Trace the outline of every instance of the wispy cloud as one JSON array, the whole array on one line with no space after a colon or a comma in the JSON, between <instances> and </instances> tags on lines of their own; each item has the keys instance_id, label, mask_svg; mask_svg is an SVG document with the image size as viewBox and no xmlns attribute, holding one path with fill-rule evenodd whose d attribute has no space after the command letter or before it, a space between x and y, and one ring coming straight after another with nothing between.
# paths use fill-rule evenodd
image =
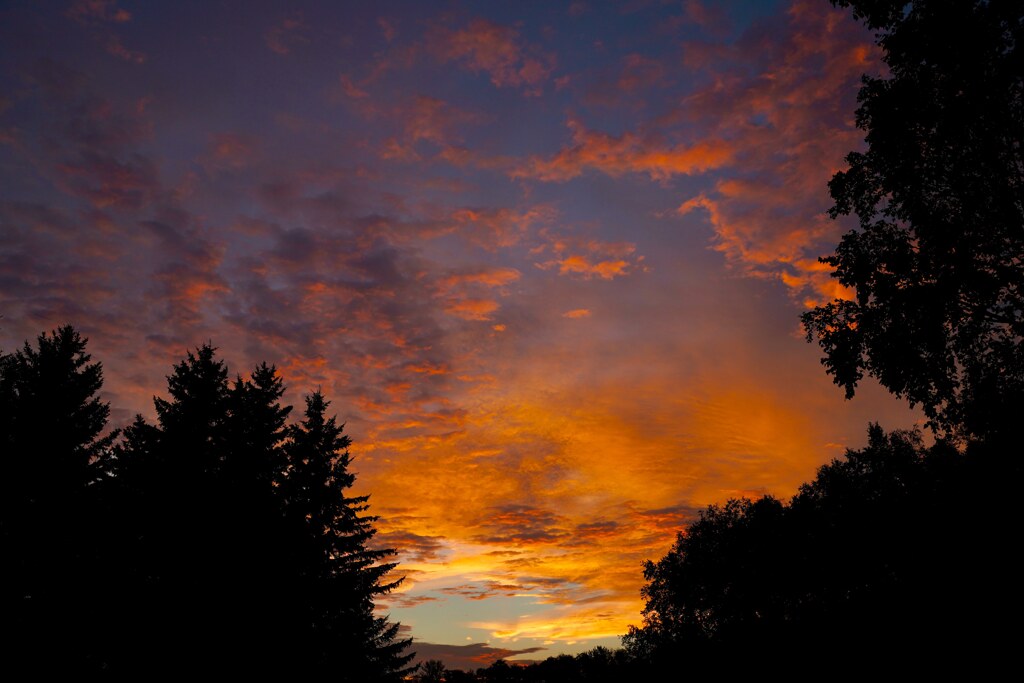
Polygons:
<instances>
[{"instance_id":1,"label":"wispy cloud","mask_svg":"<svg viewBox=\"0 0 1024 683\"><path fill-rule=\"evenodd\" d=\"M430 51L442 62L453 62L470 71L477 73L485 72L494 86L520 88L527 95L539 95L555 66L556 60L555 56L523 41L518 31L486 19L476 18L460 29L437 28L428 42Z\"/></svg>"}]
</instances>

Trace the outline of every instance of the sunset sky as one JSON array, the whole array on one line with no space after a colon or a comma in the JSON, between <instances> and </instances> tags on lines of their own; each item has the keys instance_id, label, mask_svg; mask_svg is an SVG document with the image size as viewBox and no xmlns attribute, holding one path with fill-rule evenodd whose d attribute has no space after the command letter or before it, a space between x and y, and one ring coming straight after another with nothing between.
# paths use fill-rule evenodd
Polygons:
<instances>
[{"instance_id":1,"label":"sunset sky","mask_svg":"<svg viewBox=\"0 0 1024 683\"><path fill-rule=\"evenodd\" d=\"M826 461L864 443L869 420L890 428L911 427L918 416L870 383L848 402L819 365L819 349L803 341L798 316L807 306L841 295L816 257L829 253L847 226L828 219L827 181L863 137L852 124L860 75L882 69L869 33L825 0L786 2L263 2L4 2L0 14L0 348L7 351L65 322L78 327L103 365L114 427L152 409L173 363L209 339L235 373L266 359L283 372L291 404L320 385L351 436L358 493L370 493L381 542L397 549L406 584L385 605L427 652L470 666L515 654L528 659L610 645L641 619L642 560L660 558L701 507L739 495L790 495Z\"/></svg>"}]
</instances>

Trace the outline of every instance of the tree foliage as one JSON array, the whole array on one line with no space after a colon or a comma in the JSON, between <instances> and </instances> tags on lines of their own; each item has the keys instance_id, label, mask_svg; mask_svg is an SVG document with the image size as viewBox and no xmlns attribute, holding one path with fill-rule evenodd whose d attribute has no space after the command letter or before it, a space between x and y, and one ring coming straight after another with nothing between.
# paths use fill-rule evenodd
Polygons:
<instances>
[{"instance_id":1,"label":"tree foliage","mask_svg":"<svg viewBox=\"0 0 1024 683\"><path fill-rule=\"evenodd\" d=\"M47 639L56 639L68 645L64 657L83 665L88 653L78 645L87 637L90 624L88 614L102 598L95 578L95 548L89 543L89 532L96 522L93 493L103 474L104 457L117 434L105 433L109 407L98 395L102 385L102 368L85 352L87 341L68 325L37 338L37 343L0 356L0 543L2 547L2 602L0 608L7 636L5 644L21 656L37 655L46 649Z\"/></svg>"},{"instance_id":2,"label":"tree foliage","mask_svg":"<svg viewBox=\"0 0 1024 683\"><path fill-rule=\"evenodd\" d=\"M346 493L355 481L349 450L350 440L334 417L327 417L328 402L319 391L307 397L304 418L289 429L289 440L285 448L286 468L279 486L289 522L297 528L295 552L303 559L305 590L301 601L310 621L320 626L302 637L308 661L318 663L313 668L325 674L343 669L347 680L360 681L384 680L391 675L408 672L405 666L413 654L402 654L411 641L397 639L399 625L374 614L374 597L393 591L401 582L385 580L396 564L385 561L396 551L370 548L376 517L364 514L368 507L368 496L350 496ZM342 642L337 639L338 632L349 635Z\"/></svg>"},{"instance_id":3,"label":"tree foliage","mask_svg":"<svg viewBox=\"0 0 1024 683\"><path fill-rule=\"evenodd\" d=\"M400 681L409 671L408 641L398 638L398 625L375 613L375 599L400 583L387 579L394 550L370 548L376 517L366 515L368 497L345 493L355 483L348 443L319 390L307 399L304 420L288 425L291 407L280 404L285 388L274 367L262 363L247 377L230 380L227 368L210 345L201 346L174 367L168 378L168 397L155 399L156 425L138 416L115 444L116 432L103 436L110 408L96 397L102 386L102 369L85 354L85 341L68 326L0 359L0 430L4 461L2 530L4 553L4 614L17 645L8 661L64 672L90 671L133 677L200 671L229 675L329 676L342 681Z\"/></svg>"},{"instance_id":4,"label":"tree foliage","mask_svg":"<svg viewBox=\"0 0 1024 683\"><path fill-rule=\"evenodd\" d=\"M712 669L741 652L753 669L765 658L793 659L808 665L847 661L843 666L870 668L884 662L906 663L943 652L943 661L970 662L982 657L1006 657L1022 630L999 615L1024 606L1024 594L1008 563L1006 541L1015 534L1021 517L1012 493L1020 467L1011 474L993 449L976 443L965 455L943 441L926 447L919 432L888 432L873 424L867 446L825 465L786 505L770 497L711 505L681 534L665 557L645 564L643 627L633 627L624 642L630 655L663 666L684 656L694 670Z\"/></svg>"},{"instance_id":5,"label":"tree foliage","mask_svg":"<svg viewBox=\"0 0 1024 683\"><path fill-rule=\"evenodd\" d=\"M854 213L860 225L843 237L834 254L824 259L840 283L855 290L853 300L837 300L803 314L808 340L816 339L825 353L822 363L850 398L865 373L876 378L893 393L923 407L934 428L959 437L983 436L1010 422L1024 395L1024 152L1024 11L1017 0L970 0L963 2L872 0L832 0L874 30L889 73L864 79L855 121L866 134L867 150L847 155L848 170L837 173L828 185L834 202L832 218Z\"/></svg>"}]
</instances>

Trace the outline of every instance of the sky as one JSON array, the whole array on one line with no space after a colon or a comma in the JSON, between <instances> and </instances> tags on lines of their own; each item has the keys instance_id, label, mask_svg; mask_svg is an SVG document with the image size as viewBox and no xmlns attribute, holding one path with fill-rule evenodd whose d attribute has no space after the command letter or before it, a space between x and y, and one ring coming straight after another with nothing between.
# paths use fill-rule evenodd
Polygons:
<instances>
[{"instance_id":1,"label":"sky","mask_svg":"<svg viewBox=\"0 0 1024 683\"><path fill-rule=\"evenodd\" d=\"M272 2L43 0L0 4L0 349L9 350L65 322L77 326L102 364L113 427L153 412L152 396L165 394L167 373L190 349L210 340L234 372L245 373L261 361L277 364L293 404L320 386L352 439L357 493L370 493L381 544L398 549L403 586L379 605L414 638L421 656L473 668L502 657L535 659L617 643L641 619L642 562L660 558L702 507L738 496L788 496L822 464L865 442L869 420L890 429L914 426L920 416L868 381L849 402L820 366L820 350L803 339L798 317L807 307L845 295L818 261L851 225L828 219L827 181L864 142L853 121L860 75L883 69L869 33L825 0L706 2Z\"/></svg>"}]
</instances>

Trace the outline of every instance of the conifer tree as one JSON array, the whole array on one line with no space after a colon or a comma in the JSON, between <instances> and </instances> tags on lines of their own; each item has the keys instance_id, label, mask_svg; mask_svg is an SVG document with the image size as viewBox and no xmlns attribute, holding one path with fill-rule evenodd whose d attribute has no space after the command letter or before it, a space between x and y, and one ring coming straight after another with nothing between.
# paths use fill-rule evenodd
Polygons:
<instances>
[{"instance_id":1,"label":"conifer tree","mask_svg":"<svg viewBox=\"0 0 1024 683\"><path fill-rule=\"evenodd\" d=\"M26 342L21 350L0 356L0 456L3 465L0 486L0 551L2 561L2 601L0 611L14 659L3 657L7 662L32 660L48 650L54 641L64 642L63 663L84 669L82 642L89 627L100 592L95 584L95 549L92 542L96 504L95 487L115 433L104 434L110 407L97 396L102 386L102 367L85 352L87 341L69 325L40 335L35 348Z\"/></svg>"},{"instance_id":2,"label":"conifer tree","mask_svg":"<svg viewBox=\"0 0 1024 683\"><path fill-rule=\"evenodd\" d=\"M396 565L385 560L395 554L395 550L370 548L376 517L364 514L368 508L368 496L348 496L355 479L348 450L350 440L334 417L325 417L329 403L318 390L306 399L305 419L292 427L287 452L288 466L281 487L289 519L302 529L297 550L303 562L302 581L308 622L315 626L305 639L310 665L316 670L341 674L344 681L399 680L412 669L405 668L413 654L402 654L411 641L398 639L398 625L374 614L374 598L394 590L402 580L387 581L385 577Z\"/></svg>"}]
</instances>

